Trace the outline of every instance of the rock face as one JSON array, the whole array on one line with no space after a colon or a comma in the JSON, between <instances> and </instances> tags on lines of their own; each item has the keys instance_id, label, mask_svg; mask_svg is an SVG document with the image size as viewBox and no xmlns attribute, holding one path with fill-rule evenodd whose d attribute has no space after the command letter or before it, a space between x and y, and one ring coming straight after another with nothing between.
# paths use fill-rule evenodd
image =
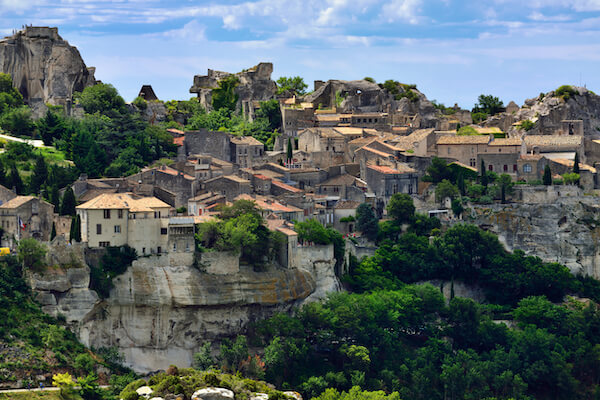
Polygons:
<instances>
[{"instance_id":1,"label":"rock face","mask_svg":"<svg viewBox=\"0 0 600 400\"><path fill-rule=\"evenodd\" d=\"M220 275L204 273L190 266L161 266L159 257L139 259L122 275L114 279L114 287L109 298L96 304L93 310L81 319L75 328L81 340L87 345L97 347L117 346L125 357L126 363L137 371L146 372L167 368L171 364L182 366L191 366L193 353L206 341L241 333L249 322L269 317L275 312L288 310L297 305L314 292L321 292L311 272L301 269L283 270L279 269L258 273L242 268L238 274Z\"/></svg>"},{"instance_id":2,"label":"rock face","mask_svg":"<svg viewBox=\"0 0 600 400\"><path fill-rule=\"evenodd\" d=\"M528 254L537 256L548 262L556 262L566 265L573 273L589 275L600 280L600 220L597 216L600 209L600 202L597 198L589 196L583 196L574 198L563 197L550 204L524 204L494 205L486 208L480 207L475 208L473 214L475 218L473 223L496 234L504 245L510 250L520 249Z\"/></svg>"},{"instance_id":3,"label":"rock face","mask_svg":"<svg viewBox=\"0 0 600 400\"><path fill-rule=\"evenodd\" d=\"M502 113L488 119L484 125L489 126L497 126L515 136L523 134L517 127L512 127L513 123L525 120L529 120L535 123L534 127L525 134L570 134L564 131L566 126L561 121L583 120L583 133L586 138L595 139L600 138L600 131L596 128L600 128L600 96L582 87L573 87L575 94L566 99L556 96L555 91L543 94L535 98L527 99L524 104L518 111Z\"/></svg>"},{"instance_id":4,"label":"rock face","mask_svg":"<svg viewBox=\"0 0 600 400\"><path fill-rule=\"evenodd\" d=\"M26 26L24 30L17 32L13 35L0 40L0 72L11 74L14 85L22 94L26 102L35 108L41 104L49 103L53 105L67 105L71 102L73 93L95 84L94 68L87 68L78 50L60 37L56 28Z\"/></svg>"},{"instance_id":5,"label":"rock face","mask_svg":"<svg viewBox=\"0 0 600 400\"><path fill-rule=\"evenodd\" d=\"M212 110L212 90L219 87L219 81L228 76L234 75L238 78L239 82L235 89L235 93L239 96L236 109L252 120L254 115L255 102L273 99L277 91L277 86L275 82L271 80L271 75L273 71L273 63L259 63L259 64L247 70L234 74L209 69L207 75L198 75L194 76L192 87L190 89L190 93L196 93L202 106L207 110Z\"/></svg>"}]
</instances>

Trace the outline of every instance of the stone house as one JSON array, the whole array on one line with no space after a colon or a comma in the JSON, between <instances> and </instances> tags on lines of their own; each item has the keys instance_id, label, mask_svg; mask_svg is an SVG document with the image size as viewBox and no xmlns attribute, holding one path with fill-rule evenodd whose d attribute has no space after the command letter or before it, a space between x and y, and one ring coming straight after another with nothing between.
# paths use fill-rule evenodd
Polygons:
<instances>
[{"instance_id":1,"label":"stone house","mask_svg":"<svg viewBox=\"0 0 600 400\"><path fill-rule=\"evenodd\" d=\"M520 153L483 153L477 155L477 164L478 168L474 167L479 172L482 160L485 163L486 170L495 172L498 174L509 174L514 179L516 179L518 175L518 160L520 156Z\"/></svg>"},{"instance_id":2,"label":"stone house","mask_svg":"<svg viewBox=\"0 0 600 400\"><path fill-rule=\"evenodd\" d=\"M350 123L352 127L372 128L379 130L390 130L390 122L389 117L387 113L358 113L356 114L352 114Z\"/></svg>"},{"instance_id":3,"label":"stone house","mask_svg":"<svg viewBox=\"0 0 600 400\"><path fill-rule=\"evenodd\" d=\"M315 111L312 103L288 104L281 104L282 122L284 137L296 137L301 130L315 126L315 117L314 115ZM282 142L284 151L287 140Z\"/></svg>"},{"instance_id":4,"label":"stone house","mask_svg":"<svg viewBox=\"0 0 600 400\"><path fill-rule=\"evenodd\" d=\"M188 212L188 215L195 216L205 215L208 212L216 205L221 204L226 204L226 199L224 195L211 192L207 192L209 193L204 193L197 196L188 200L188 204L187 208Z\"/></svg>"},{"instance_id":5,"label":"stone house","mask_svg":"<svg viewBox=\"0 0 600 400\"><path fill-rule=\"evenodd\" d=\"M304 221L304 214L303 210L288 204L284 204L269 196L252 195L242 194L234 200L247 200L255 202L257 208L261 210L261 215L265 218L270 215L273 215L280 219L290 222L297 221Z\"/></svg>"},{"instance_id":6,"label":"stone house","mask_svg":"<svg viewBox=\"0 0 600 400\"><path fill-rule=\"evenodd\" d=\"M433 129L418 129L406 136L393 136L384 140L387 143L397 148L403 149L405 151L412 152L414 155L423 157L435 154L436 136Z\"/></svg>"},{"instance_id":7,"label":"stone house","mask_svg":"<svg viewBox=\"0 0 600 400\"><path fill-rule=\"evenodd\" d=\"M317 168L306 168L304 169L294 169L289 171L289 181L297 185L299 189L304 190L308 190L316 187L317 185L326 180L328 175L326 170L321 169Z\"/></svg>"},{"instance_id":8,"label":"stone house","mask_svg":"<svg viewBox=\"0 0 600 400\"><path fill-rule=\"evenodd\" d=\"M18 196L13 192L13 191L1 185L0 186L0 205L1 205L13 199Z\"/></svg>"},{"instance_id":9,"label":"stone house","mask_svg":"<svg viewBox=\"0 0 600 400\"><path fill-rule=\"evenodd\" d=\"M589 165L583 163L579 163L580 185L584 190L592 190L598 188L597 177L597 169ZM565 159L556 158L548 160L553 175L562 175L573 172L574 162L573 160Z\"/></svg>"},{"instance_id":10,"label":"stone house","mask_svg":"<svg viewBox=\"0 0 600 400\"><path fill-rule=\"evenodd\" d=\"M200 190L200 183L196 182L193 176L184 173L168 166L163 166L153 168L144 168L138 173L126 178L131 182L141 184L149 185L153 187L153 195L172 206L176 208L186 206L189 198L194 197L196 193Z\"/></svg>"},{"instance_id":11,"label":"stone house","mask_svg":"<svg viewBox=\"0 0 600 400\"><path fill-rule=\"evenodd\" d=\"M235 174L236 169L232 163L208 155L194 154L187 157L187 160L178 162L171 166L172 168L194 177L195 180L201 182L218 176Z\"/></svg>"},{"instance_id":12,"label":"stone house","mask_svg":"<svg viewBox=\"0 0 600 400\"><path fill-rule=\"evenodd\" d=\"M518 180L530 182L536 180L541 180L543 176L545 167L548 163L548 159L546 159L543 155L537 154L521 154L517 160L517 166L518 172L517 176Z\"/></svg>"},{"instance_id":13,"label":"stone house","mask_svg":"<svg viewBox=\"0 0 600 400\"><path fill-rule=\"evenodd\" d=\"M362 196L367 190L367 184L362 180L356 177L346 173L341 174L333 177L317 185L317 193L323 195L332 196L336 196L340 199L348 199L351 197L355 197L354 191L357 190Z\"/></svg>"},{"instance_id":14,"label":"stone house","mask_svg":"<svg viewBox=\"0 0 600 400\"><path fill-rule=\"evenodd\" d=\"M418 186L418 176L417 171L405 164L398 163L395 168L379 165L367 165L365 169L365 180L370 190L374 193L377 198L382 200L386 204L394 193L401 193L412 194L417 192Z\"/></svg>"},{"instance_id":15,"label":"stone house","mask_svg":"<svg viewBox=\"0 0 600 400\"><path fill-rule=\"evenodd\" d=\"M395 162L397 158L397 155L371 147L376 141L362 147L354 152L354 157L352 160L352 162L360 164L369 163L376 163L380 160L384 160L391 163Z\"/></svg>"},{"instance_id":16,"label":"stone house","mask_svg":"<svg viewBox=\"0 0 600 400\"><path fill-rule=\"evenodd\" d=\"M205 129L202 129L197 131L191 131L185 132L185 137L182 151L185 156L186 157L192 154L206 154L222 160L232 160L231 153L230 136L228 133L220 131L209 131Z\"/></svg>"},{"instance_id":17,"label":"stone house","mask_svg":"<svg viewBox=\"0 0 600 400\"><path fill-rule=\"evenodd\" d=\"M324 152L332 156L342 156L345 150L346 137L333 128L310 128L299 133L298 140L298 149L306 152L313 153Z\"/></svg>"},{"instance_id":18,"label":"stone house","mask_svg":"<svg viewBox=\"0 0 600 400\"><path fill-rule=\"evenodd\" d=\"M355 217L357 207L362 203L358 201L343 200L339 200L335 205L333 211L333 227L341 233L346 234L353 233L355 230L355 221L347 222L340 221L344 218Z\"/></svg>"},{"instance_id":19,"label":"stone house","mask_svg":"<svg viewBox=\"0 0 600 400\"><path fill-rule=\"evenodd\" d=\"M130 193L119 193L115 194L103 194L87 202L77 206L77 213L81 219L82 242L87 243L89 247L93 248L128 245L136 250L139 255L150 254L160 254L168 250L169 241L168 236L169 221L171 212L171 206L155 197L140 197Z\"/></svg>"},{"instance_id":20,"label":"stone house","mask_svg":"<svg viewBox=\"0 0 600 400\"><path fill-rule=\"evenodd\" d=\"M252 187L250 181L234 175L228 175L226 176L221 176L207 180L204 184L204 189L206 190L224 195L228 201L232 201L241 194L248 194L252 193Z\"/></svg>"},{"instance_id":21,"label":"stone house","mask_svg":"<svg viewBox=\"0 0 600 400\"><path fill-rule=\"evenodd\" d=\"M487 153L488 145L492 139L490 136L473 135L459 136L442 136L437 139L437 155L441 158L455 160L467 165L474 167L477 167L477 155L480 154Z\"/></svg>"},{"instance_id":22,"label":"stone house","mask_svg":"<svg viewBox=\"0 0 600 400\"><path fill-rule=\"evenodd\" d=\"M25 238L34 238L41 241L49 241L51 233L54 216L54 206L38 197L30 196L17 196L0 205L0 223L3 233L1 240L2 246L14 249L17 245L18 240Z\"/></svg>"},{"instance_id":23,"label":"stone house","mask_svg":"<svg viewBox=\"0 0 600 400\"><path fill-rule=\"evenodd\" d=\"M243 136L241 137L231 137L230 141L231 151L230 149L231 159L233 163L238 165L242 168L246 168L261 164L264 162L264 144L253 137L249 136Z\"/></svg>"},{"instance_id":24,"label":"stone house","mask_svg":"<svg viewBox=\"0 0 600 400\"><path fill-rule=\"evenodd\" d=\"M573 160L576 152L578 153L580 162L585 163L586 159L584 148L584 140L583 136L571 135L528 135L523 137L523 143L521 149L521 154L542 154L548 159L556 158L569 159Z\"/></svg>"}]
</instances>

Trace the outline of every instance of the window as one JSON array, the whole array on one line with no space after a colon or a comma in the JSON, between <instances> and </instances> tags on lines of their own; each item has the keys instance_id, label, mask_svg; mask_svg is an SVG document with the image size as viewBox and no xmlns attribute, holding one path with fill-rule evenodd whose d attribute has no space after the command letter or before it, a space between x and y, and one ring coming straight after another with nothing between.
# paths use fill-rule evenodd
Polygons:
<instances>
[{"instance_id":1,"label":"window","mask_svg":"<svg viewBox=\"0 0 600 400\"><path fill-rule=\"evenodd\" d=\"M175 252L177 249L177 244L176 243L177 242L173 243L173 251Z\"/></svg>"},{"instance_id":2,"label":"window","mask_svg":"<svg viewBox=\"0 0 600 400\"><path fill-rule=\"evenodd\" d=\"M99 243L99 247L108 247L110 246L110 242L102 241L100 242Z\"/></svg>"},{"instance_id":3,"label":"window","mask_svg":"<svg viewBox=\"0 0 600 400\"><path fill-rule=\"evenodd\" d=\"M119 209L118 212L118 218L121 219L123 218L123 210Z\"/></svg>"},{"instance_id":4,"label":"window","mask_svg":"<svg viewBox=\"0 0 600 400\"><path fill-rule=\"evenodd\" d=\"M513 172L517 172L518 170L517 166L515 163L513 166Z\"/></svg>"},{"instance_id":5,"label":"window","mask_svg":"<svg viewBox=\"0 0 600 400\"><path fill-rule=\"evenodd\" d=\"M161 228L161 232L160 230L161 235L166 235L167 233L167 228Z\"/></svg>"},{"instance_id":6,"label":"window","mask_svg":"<svg viewBox=\"0 0 600 400\"><path fill-rule=\"evenodd\" d=\"M160 254L161 254L162 251L160 246L158 246L157 249L157 253Z\"/></svg>"},{"instance_id":7,"label":"window","mask_svg":"<svg viewBox=\"0 0 600 400\"><path fill-rule=\"evenodd\" d=\"M190 246L189 242L186 242L186 249L185 247L186 252L189 252L190 250Z\"/></svg>"},{"instance_id":8,"label":"window","mask_svg":"<svg viewBox=\"0 0 600 400\"><path fill-rule=\"evenodd\" d=\"M469 163L471 167L476 167L476 159L472 158L471 158Z\"/></svg>"},{"instance_id":9,"label":"window","mask_svg":"<svg viewBox=\"0 0 600 400\"><path fill-rule=\"evenodd\" d=\"M450 147L448 147L447 152L449 154L451 154L451 150Z\"/></svg>"},{"instance_id":10,"label":"window","mask_svg":"<svg viewBox=\"0 0 600 400\"><path fill-rule=\"evenodd\" d=\"M524 164L523 167L523 172L526 173L530 173L532 172L532 168L530 164Z\"/></svg>"},{"instance_id":11,"label":"window","mask_svg":"<svg viewBox=\"0 0 600 400\"><path fill-rule=\"evenodd\" d=\"M96 231L98 235L102 234L102 226L101 224L97 224L96 227Z\"/></svg>"},{"instance_id":12,"label":"window","mask_svg":"<svg viewBox=\"0 0 600 400\"><path fill-rule=\"evenodd\" d=\"M490 164L488 167L489 171L493 171L493 165Z\"/></svg>"},{"instance_id":13,"label":"window","mask_svg":"<svg viewBox=\"0 0 600 400\"><path fill-rule=\"evenodd\" d=\"M142 253L145 254L146 253L146 249L144 246L142 249Z\"/></svg>"},{"instance_id":14,"label":"window","mask_svg":"<svg viewBox=\"0 0 600 400\"><path fill-rule=\"evenodd\" d=\"M121 226L119 225L115 225L114 228L114 233L121 233Z\"/></svg>"},{"instance_id":15,"label":"window","mask_svg":"<svg viewBox=\"0 0 600 400\"><path fill-rule=\"evenodd\" d=\"M508 171L508 165L504 165L503 167L503 171L506 172Z\"/></svg>"},{"instance_id":16,"label":"window","mask_svg":"<svg viewBox=\"0 0 600 400\"><path fill-rule=\"evenodd\" d=\"M111 217L110 209L105 209L104 212L104 219L110 219Z\"/></svg>"}]
</instances>

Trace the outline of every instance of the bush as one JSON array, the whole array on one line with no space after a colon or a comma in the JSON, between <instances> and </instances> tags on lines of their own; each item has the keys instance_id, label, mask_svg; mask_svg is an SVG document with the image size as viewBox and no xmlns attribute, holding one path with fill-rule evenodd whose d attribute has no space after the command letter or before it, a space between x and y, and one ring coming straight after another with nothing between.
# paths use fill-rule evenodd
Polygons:
<instances>
[{"instance_id":1,"label":"bush","mask_svg":"<svg viewBox=\"0 0 600 400\"><path fill-rule=\"evenodd\" d=\"M34 270L38 270L44 266L44 260L46 253L46 248L43 244L32 238L25 238L20 241L17 251L19 260L23 263L23 267L28 268Z\"/></svg>"},{"instance_id":2,"label":"bush","mask_svg":"<svg viewBox=\"0 0 600 400\"><path fill-rule=\"evenodd\" d=\"M478 133L473 126L463 126L457 131L457 135L461 136L472 135L478 135Z\"/></svg>"},{"instance_id":3,"label":"bush","mask_svg":"<svg viewBox=\"0 0 600 400\"><path fill-rule=\"evenodd\" d=\"M132 103L132 104L138 108L138 109L143 111L147 109L148 105L146 100L139 96L137 97L136 97Z\"/></svg>"},{"instance_id":4,"label":"bush","mask_svg":"<svg viewBox=\"0 0 600 400\"><path fill-rule=\"evenodd\" d=\"M576 89L569 85L563 85L556 89L555 94L556 96L561 98L565 101L567 101L572 97L578 93Z\"/></svg>"},{"instance_id":5,"label":"bush","mask_svg":"<svg viewBox=\"0 0 600 400\"><path fill-rule=\"evenodd\" d=\"M520 127L526 131L528 131L532 129L535 125L535 123L530 120L525 120L521 122Z\"/></svg>"}]
</instances>

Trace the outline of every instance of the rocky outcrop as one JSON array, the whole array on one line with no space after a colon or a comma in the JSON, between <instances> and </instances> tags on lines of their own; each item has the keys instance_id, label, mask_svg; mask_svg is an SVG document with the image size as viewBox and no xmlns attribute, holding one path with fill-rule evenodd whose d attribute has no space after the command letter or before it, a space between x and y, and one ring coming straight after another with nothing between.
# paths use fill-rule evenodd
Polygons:
<instances>
[{"instance_id":1,"label":"rocky outcrop","mask_svg":"<svg viewBox=\"0 0 600 400\"><path fill-rule=\"evenodd\" d=\"M252 120L254 115L255 102L273 99L277 91L277 84L270 78L274 68L272 63L260 63L252 68L233 74L226 72L213 70L209 69L207 75L194 75L193 84L189 91L198 95L199 101L206 110L212 110L212 90L219 87L219 81L231 75L235 75L239 81L238 85L235 88L235 92L238 96L237 110Z\"/></svg>"},{"instance_id":2,"label":"rocky outcrop","mask_svg":"<svg viewBox=\"0 0 600 400\"><path fill-rule=\"evenodd\" d=\"M600 202L596 197L586 196L573 198L563 197L552 203L494 205L487 207L474 207L471 222L496 234L508 250L521 249L527 254L537 256L548 262L556 262L566 265L574 274L586 274L600 280L600 221L598 214Z\"/></svg>"},{"instance_id":3,"label":"rocky outcrop","mask_svg":"<svg viewBox=\"0 0 600 400\"><path fill-rule=\"evenodd\" d=\"M95 84L94 69L86 66L78 50L60 37L57 28L27 26L13 35L0 40L0 72L11 74L14 85L22 94L26 103L30 104L35 110L37 106L47 103L54 105L66 105L70 104L74 92L82 91L86 87Z\"/></svg>"},{"instance_id":4,"label":"rocky outcrop","mask_svg":"<svg viewBox=\"0 0 600 400\"><path fill-rule=\"evenodd\" d=\"M223 388L219 388L210 387L201 389L193 393L192 400L234 400L234 395L233 391Z\"/></svg>"},{"instance_id":5,"label":"rocky outcrop","mask_svg":"<svg viewBox=\"0 0 600 400\"><path fill-rule=\"evenodd\" d=\"M570 134L565 129L564 121L583 120L583 133L586 138L593 139L600 139L600 96L582 87L572 87L574 94L565 97L557 96L555 90L527 100L518 111L505 112L492 117L485 122L485 126L497 126L515 136L525 133L529 135L540 134ZM532 129L525 132L512 124L525 120L529 120L535 123Z\"/></svg>"}]
</instances>

